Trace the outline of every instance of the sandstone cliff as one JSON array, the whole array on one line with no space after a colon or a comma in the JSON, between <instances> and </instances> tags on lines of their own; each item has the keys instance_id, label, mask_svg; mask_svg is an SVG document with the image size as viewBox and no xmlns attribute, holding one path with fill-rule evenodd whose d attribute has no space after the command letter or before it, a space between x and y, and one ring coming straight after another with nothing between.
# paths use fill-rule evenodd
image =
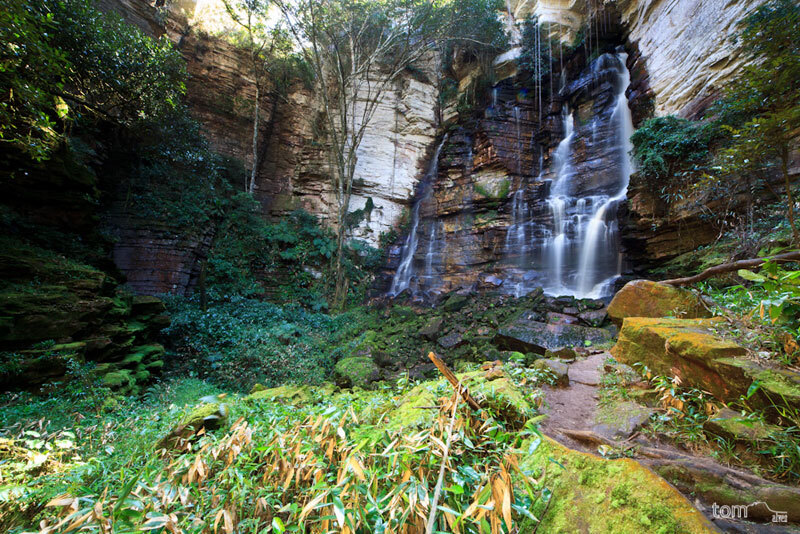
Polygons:
<instances>
[{"instance_id":1,"label":"sandstone cliff","mask_svg":"<svg viewBox=\"0 0 800 534\"><path fill-rule=\"evenodd\" d=\"M547 180L554 148L563 135L558 112L566 100L576 107L582 124L602 112L602 89L592 79L544 101L541 110L531 96L532 85L514 65L518 47L498 60L496 77L503 78L494 97L484 94L484 110L473 117L459 116L452 104L441 112L452 133L441 154L438 177L433 187L436 202L427 202L422 215L438 220L423 231L422 248L436 242L429 253L445 275L444 287L468 284L495 274L508 228L512 223L513 194L523 180L531 181L531 202L546 195L537 174ZM584 30L583 58L577 51L559 66L570 83L580 78L591 54L614 43L625 47L632 81L627 93L635 124L655 113L696 117L708 106L743 60L729 39L737 21L760 1L628 0L612 3L545 0L508 1L508 30L518 40L520 23L527 15L536 15L565 43ZM415 188L434 149L438 126L438 67L432 64L421 72L409 73L387 92L361 146L351 211L365 207L371 198L374 208L352 233L376 246L380 233L396 227L413 205ZM187 2L165 18L145 0L103 0L103 5L117 10L154 36L164 31L183 53L189 71L188 100L216 151L251 165L251 103L254 89L240 51L224 40L212 37L190 27L185 16ZM312 91L298 82L285 98L263 97L261 104L260 158L256 194L267 215L277 216L301 207L332 223L334 201L326 173L325 140L314 129L320 107ZM710 240L717 234L691 210L659 218L659 225L647 227L653 203L632 183L631 221L637 263L673 256ZM149 231L157 242L160 230L142 225L116 245L128 253L115 252L120 268L133 279L149 277L136 272L146 267L127 261L149 246ZM608 160L591 146L598 131L584 133L580 128L577 161L582 173L601 176ZM185 273L171 277L169 284L144 284L136 289L144 292L185 290L195 268L164 253L162 270ZM468 68L458 72L457 86L466 92L477 74ZM402 237L390 251L390 274L400 255ZM560 87L561 71L544 83ZM203 255L192 249L189 263Z\"/></svg>"}]
</instances>

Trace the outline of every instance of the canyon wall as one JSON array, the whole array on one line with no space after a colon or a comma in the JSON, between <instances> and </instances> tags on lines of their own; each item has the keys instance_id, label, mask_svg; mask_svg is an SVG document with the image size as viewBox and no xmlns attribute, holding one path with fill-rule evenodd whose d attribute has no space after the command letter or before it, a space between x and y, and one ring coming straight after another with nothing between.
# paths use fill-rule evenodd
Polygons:
<instances>
[{"instance_id":1,"label":"canyon wall","mask_svg":"<svg viewBox=\"0 0 800 534\"><path fill-rule=\"evenodd\" d=\"M637 44L644 58L652 89L655 95L655 113L660 116L670 114L692 118L703 112L720 94L727 81L731 80L745 61L742 52L731 39L737 28L737 23L755 8L764 3L764 0L624 0L619 2L623 20L630 30L629 39Z\"/></svg>"},{"instance_id":2,"label":"canyon wall","mask_svg":"<svg viewBox=\"0 0 800 534\"><path fill-rule=\"evenodd\" d=\"M673 114L692 118L703 112L715 99L745 60L740 50L731 39L736 30L738 22L766 0L618 0L614 2L600 2L596 0L510 0L507 7L517 24L527 16L536 15L540 21L563 26L562 38L570 41L581 27L589 28L588 34L598 31L605 21L593 15L602 12L602 5L615 7L628 31L628 39L641 53L655 99L655 114L659 116Z\"/></svg>"},{"instance_id":3,"label":"canyon wall","mask_svg":"<svg viewBox=\"0 0 800 534\"><path fill-rule=\"evenodd\" d=\"M440 155L433 200L422 206L422 217L438 221L422 227L420 261L442 272L441 290L485 281L497 283L508 229L513 224L514 194L526 180L528 201L539 202L538 215L544 222L548 216L541 204L547 193L545 182L552 177L552 152L564 134L559 112L566 101L575 107L579 120L576 159L582 173L601 173L606 160L591 147L598 134L585 131L595 116L606 112L596 103L604 99L602 85L591 81L545 100L540 108L531 95L533 85L513 64L519 47L498 60L496 103L487 92L483 108L470 116L459 116L452 101L443 108L444 125L437 124L439 67L433 62L420 71L406 73L384 96L360 149L351 211L366 207L370 198L373 206L352 233L376 246L381 233L397 227L413 206L415 190L444 127L450 131ZM528 15L537 15L565 44L587 27L583 57L577 52L560 66L570 82L584 78L589 56L614 42L624 46L632 81L627 93L635 124L654 114L700 115L743 61L729 39L737 21L760 1L626 0L608 3L572 0L508 1L508 27L517 40L520 22ZM242 53L227 42L191 28L186 17L191 1L165 16L144 0L102 0L102 4L119 12L154 36L165 32L185 56L190 77L187 86L189 104L214 149L251 166L253 88ZM332 224L336 206L328 177L324 139L315 129L321 108L311 89L298 83L282 98L269 93L262 98L258 178L255 193L267 216L278 216L302 207ZM636 236L627 240L638 263L672 257L713 238L713 230L690 211L663 218L654 226L653 203L633 180L628 231ZM146 220L133 231L126 231L114 257L130 279L149 278L139 272L146 267L126 260L143 254L160 236L158 227L148 231ZM135 288L140 292L185 291L201 256L204 239L194 239L188 261L174 261L165 254L159 270L176 272L168 284L146 283ZM405 236L392 245L384 281L388 284L402 252ZM457 86L466 91L476 73L468 68L458 73ZM562 82L556 77L542 82L558 88Z\"/></svg>"}]
</instances>

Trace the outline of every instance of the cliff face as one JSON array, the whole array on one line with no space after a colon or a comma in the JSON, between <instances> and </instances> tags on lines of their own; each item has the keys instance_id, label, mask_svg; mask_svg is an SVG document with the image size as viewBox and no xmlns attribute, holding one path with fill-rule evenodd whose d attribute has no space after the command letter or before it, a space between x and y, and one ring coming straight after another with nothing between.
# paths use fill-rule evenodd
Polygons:
<instances>
[{"instance_id":1,"label":"cliff face","mask_svg":"<svg viewBox=\"0 0 800 534\"><path fill-rule=\"evenodd\" d=\"M498 276L509 226L513 225L514 195L524 180L530 184L525 193L531 202L544 202L547 192L543 183L552 177L552 153L564 133L559 112L566 101L575 107L579 120L575 153L579 174L601 181L610 161L596 145L597 127L590 131L593 118L607 112L599 102L604 101L603 88L592 79L545 100L540 111L531 95L531 84L516 72L513 50L498 65L497 76L504 79L493 97L488 93L480 118L459 117L452 106L442 112L451 131L439 157L438 176L432 186L434 199L422 205L423 218L439 221L422 227L420 262L436 263L443 276L442 289ZM631 82L627 94L635 125L652 114L676 114L691 117L703 112L743 60L729 39L737 21L760 2L755 0L741 2L686 0L624 0L611 4L570 0L510 0L508 22L512 35L519 36L517 24L528 15L535 15L566 42L585 28L587 50L598 50L598 43L615 40L627 50ZM352 233L376 246L380 233L396 227L413 206L417 187L438 138L438 65L431 64L422 72L405 74L385 95L360 148L351 211L366 207L370 198L374 207ZM102 0L154 36L164 31L183 53L190 74L187 99L216 151L252 165L252 86L242 53L226 42L191 31L182 15L173 12L163 27L156 22L157 11L144 0ZM262 96L257 196L267 215L277 216L302 207L333 224L336 205L328 177L324 140L314 128L321 106L310 89L298 84L284 97ZM672 256L712 239L716 234L690 210L658 217L658 224L653 226L655 203L633 180L628 230L636 235L628 241L638 263ZM130 259L143 256L152 242L164 242L164 253L153 259L165 283L146 282L135 288L141 292L185 291L207 238L187 242L187 253L167 254L172 245L163 240L159 229L140 221L134 229L123 231L114 258L131 279L148 279L145 266ZM562 66L570 83L584 77L588 54ZM400 258L403 237L391 248L387 281ZM459 74L459 86L465 90L475 73L467 69ZM543 208L536 208L543 224L548 216ZM545 81L558 89L560 80Z\"/></svg>"},{"instance_id":2,"label":"cliff face","mask_svg":"<svg viewBox=\"0 0 800 534\"><path fill-rule=\"evenodd\" d=\"M507 4L513 20L518 22L528 15L537 15L541 22L563 25L562 39L571 39L581 27L589 28L589 35L603 28L604 19L595 15L602 13L603 5L614 6L627 29L628 39L641 53L655 99L655 114L660 116L670 114L693 117L705 110L719 94L726 82L732 78L744 60L739 49L731 40L738 22L765 0L620 0L613 2L566 0L512 0Z\"/></svg>"},{"instance_id":3,"label":"cliff face","mask_svg":"<svg viewBox=\"0 0 800 534\"><path fill-rule=\"evenodd\" d=\"M740 0L732 2L728 0L630 0L619 2L623 19L630 31L629 39L637 44L644 58L652 87L656 97L655 110L657 115L675 114L686 117L693 117L705 110L719 95L726 82L732 78L744 60L740 51L731 40L739 20L761 4L764 0Z\"/></svg>"}]
</instances>

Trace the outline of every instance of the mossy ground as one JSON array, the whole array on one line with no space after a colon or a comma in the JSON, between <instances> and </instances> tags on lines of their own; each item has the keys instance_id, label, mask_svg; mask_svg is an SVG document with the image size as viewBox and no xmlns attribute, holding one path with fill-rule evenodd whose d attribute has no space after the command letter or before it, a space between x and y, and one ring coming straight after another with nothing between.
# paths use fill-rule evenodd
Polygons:
<instances>
[{"instance_id":1,"label":"mossy ground","mask_svg":"<svg viewBox=\"0 0 800 534\"><path fill-rule=\"evenodd\" d=\"M552 503L533 513L542 519L539 531L551 533L607 533L622 534L648 532L663 534L702 533L715 531L701 513L664 480L631 459L609 460L569 449L546 437L531 455L522 456L523 467L542 477L552 494ZM531 445L527 441L520 449L524 451Z\"/></svg>"}]
</instances>

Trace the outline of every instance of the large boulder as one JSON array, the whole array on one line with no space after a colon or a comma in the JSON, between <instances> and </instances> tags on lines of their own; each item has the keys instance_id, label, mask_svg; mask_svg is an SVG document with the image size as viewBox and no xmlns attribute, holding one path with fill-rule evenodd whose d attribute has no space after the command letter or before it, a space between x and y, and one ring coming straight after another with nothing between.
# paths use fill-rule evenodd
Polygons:
<instances>
[{"instance_id":1,"label":"large boulder","mask_svg":"<svg viewBox=\"0 0 800 534\"><path fill-rule=\"evenodd\" d=\"M536 437L522 443L520 451L529 451L520 457L520 467L526 471L546 473L545 482L552 495L549 504L537 504L531 512L542 521L523 520L518 532L545 532L549 534L653 532L697 534L717 532L713 525L683 496L665 480L634 460L626 458L607 460L591 454L572 450L547 437Z\"/></svg>"},{"instance_id":2,"label":"large boulder","mask_svg":"<svg viewBox=\"0 0 800 534\"><path fill-rule=\"evenodd\" d=\"M370 387L372 383L379 379L380 371L378 367L370 357L366 356L353 356L338 361L335 366L333 375L334 381L338 386L346 388L358 387L366 389Z\"/></svg>"},{"instance_id":3,"label":"large boulder","mask_svg":"<svg viewBox=\"0 0 800 534\"><path fill-rule=\"evenodd\" d=\"M736 401L742 396L747 394L754 382L758 382L758 388L748 401L754 408L774 409L775 402L800 409L800 375L779 367L769 367L765 364L750 359L745 348L720 336L716 331L725 323L720 319L678 319L630 317L624 319L617 344L610 350L617 361L631 365L638 363L645 364L655 375L676 376L680 378L684 386L697 388L709 392L717 399L725 402Z\"/></svg>"},{"instance_id":4,"label":"large boulder","mask_svg":"<svg viewBox=\"0 0 800 534\"><path fill-rule=\"evenodd\" d=\"M495 337L495 344L503 350L518 351L524 353L531 352L544 355L547 350L575 346L583 346L588 342L593 345L603 344L612 342L612 334L607 330L576 325L556 324L548 324L540 322L520 319L500 329Z\"/></svg>"},{"instance_id":5,"label":"large boulder","mask_svg":"<svg viewBox=\"0 0 800 534\"><path fill-rule=\"evenodd\" d=\"M635 280L625 285L614 297L608 307L607 312L612 321L619 326L625 317L673 317L686 319L711 317L711 313L705 307L698 296L687 290L647 280Z\"/></svg>"}]
</instances>

